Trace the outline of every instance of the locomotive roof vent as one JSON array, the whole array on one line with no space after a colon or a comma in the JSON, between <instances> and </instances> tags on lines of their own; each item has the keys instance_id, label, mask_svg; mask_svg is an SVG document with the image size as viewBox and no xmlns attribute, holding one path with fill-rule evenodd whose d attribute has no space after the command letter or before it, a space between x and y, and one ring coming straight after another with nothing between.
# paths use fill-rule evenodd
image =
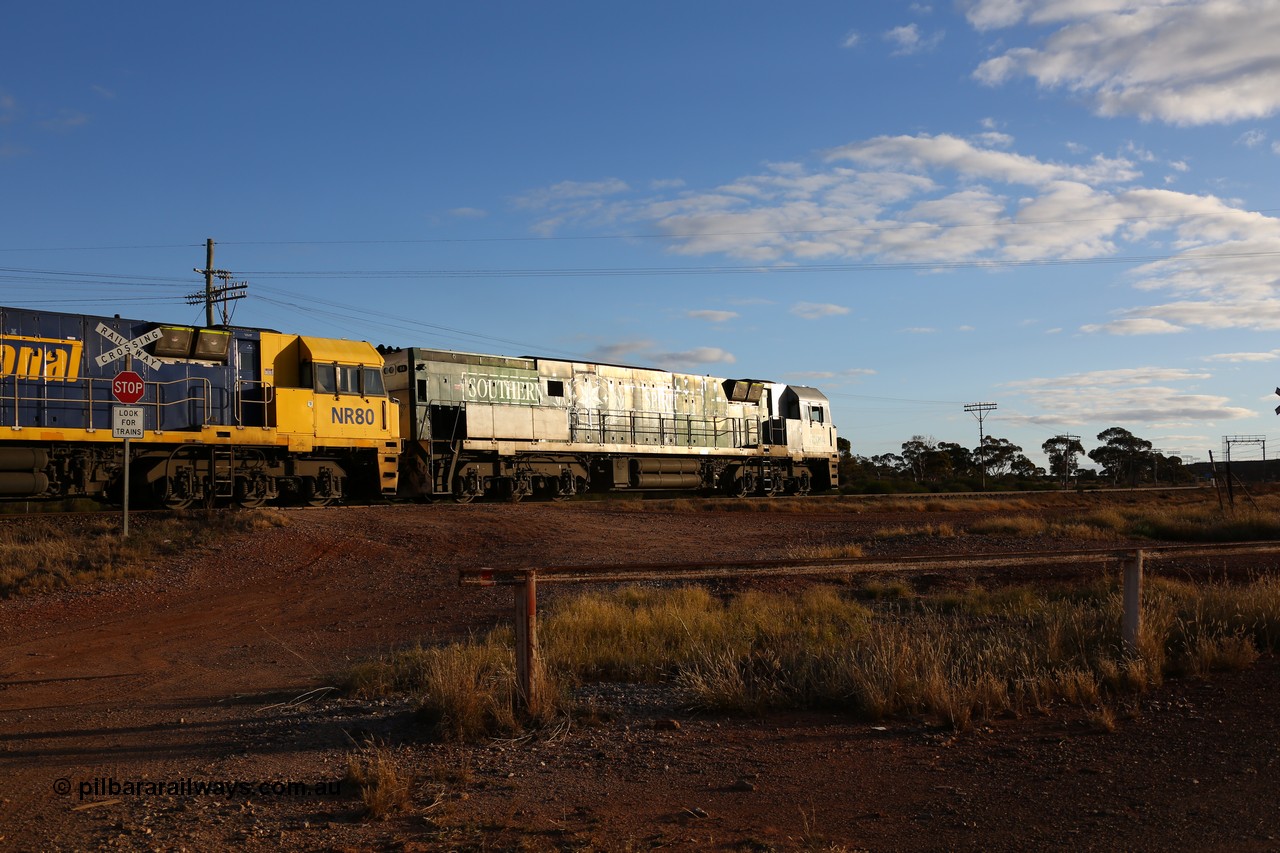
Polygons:
<instances>
[{"instance_id":1,"label":"locomotive roof vent","mask_svg":"<svg viewBox=\"0 0 1280 853\"><path fill-rule=\"evenodd\" d=\"M734 402L741 402L758 403L762 397L765 383L754 380L731 380L724 380L724 387L727 399Z\"/></svg>"}]
</instances>

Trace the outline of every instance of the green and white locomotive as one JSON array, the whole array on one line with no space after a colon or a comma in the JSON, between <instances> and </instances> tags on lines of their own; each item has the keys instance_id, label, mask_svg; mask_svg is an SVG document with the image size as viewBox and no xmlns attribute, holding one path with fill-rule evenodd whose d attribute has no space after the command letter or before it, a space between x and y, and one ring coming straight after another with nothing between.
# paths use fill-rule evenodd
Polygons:
<instances>
[{"instance_id":1,"label":"green and white locomotive","mask_svg":"<svg viewBox=\"0 0 1280 853\"><path fill-rule=\"evenodd\" d=\"M536 358L521 358L410 348L383 351L385 387L400 401L401 434L405 441L400 480L402 497L451 497L463 503L482 496L517 500L530 495L562 499L587 490L693 490L740 495L808 494L837 486L837 448L828 399L814 388L747 379L723 379L644 368Z\"/></svg>"}]
</instances>

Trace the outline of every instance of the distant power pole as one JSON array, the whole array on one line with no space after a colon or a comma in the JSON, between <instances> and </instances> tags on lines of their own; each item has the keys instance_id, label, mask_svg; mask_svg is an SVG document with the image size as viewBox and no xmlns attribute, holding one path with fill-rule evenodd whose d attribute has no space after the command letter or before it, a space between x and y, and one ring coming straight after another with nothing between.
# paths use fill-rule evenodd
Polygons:
<instances>
[{"instance_id":1,"label":"distant power pole","mask_svg":"<svg viewBox=\"0 0 1280 853\"><path fill-rule=\"evenodd\" d=\"M992 402L980 402L964 405L964 411L974 414L979 426L980 441L978 446L981 477L981 488L985 492L985 476L986 472L985 449L984 420L987 413L997 408L997 404Z\"/></svg>"},{"instance_id":2,"label":"distant power pole","mask_svg":"<svg viewBox=\"0 0 1280 853\"><path fill-rule=\"evenodd\" d=\"M187 295L186 300L188 304L197 304L204 303L206 311L206 327L212 327L215 323L214 307L216 302L221 302L221 315L224 326L229 322L229 313L227 303L234 300L245 298L248 284L244 282L233 283L230 281L232 274L225 270L215 269L213 265L214 251L214 242L211 238L206 240L206 264L204 269L194 268L194 272L205 275L205 291ZM215 276L222 280L222 284L216 288L212 283Z\"/></svg>"},{"instance_id":3,"label":"distant power pole","mask_svg":"<svg viewBox=\"0 0 1280 853\"><path fill-rule=\"evenodd\" d=\"M1053 438L1058 441L1064 449L1062 477L1062 484L1065 489L1071 477L1076 471L1075 451L1070 448L1081 441L1081 436L1072 434L1061 434Z\"/></svg>"}]
</instances>

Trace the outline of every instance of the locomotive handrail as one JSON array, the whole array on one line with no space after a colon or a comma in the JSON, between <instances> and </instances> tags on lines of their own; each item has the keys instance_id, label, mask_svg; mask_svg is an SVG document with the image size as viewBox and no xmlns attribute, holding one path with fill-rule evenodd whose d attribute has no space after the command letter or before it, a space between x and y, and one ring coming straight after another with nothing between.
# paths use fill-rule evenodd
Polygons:
<instances>
[{"instance_id":1,"label":"locomotive handrail","mask_svg":"<svg viewBox=\"0 0 1280 853\"><path fill-rule=\"evenodd\" d=\"M260 380L249 380L237 379L234 386L235 405L234 414L237 426L244 426L244 409L245 405L262 406L263 410L263 415L262 419L264 427L273 427L277 425L270 419L270 406L274 401L274 385ZM244 399L244 389L257 385L264 390L262 401Z\"/></svg>"},{"instance_id":2,"label":"locomotive handrail","mask_svg":"<svg viewBox=\"0 0 1280 853\"><path fill-rule=\"evenodd\" d=\"M569 410L570 440L597 443L602 445L628 443L634 446L653 445L660 447L679 447L738 448L759 446L760 425L748 418L724 417L697 417L691 414L650 412L613 412L574 408Z\"/></svg>"},{"instance_id":3,"label":"locomotive handrail","mask_svg":"<svg viewBox=\"0 0 1280 853\"><path fill-rule=\"evenodd\" d=\"M211 384L208 378L202 377L188 377L164 382L157 381L149 383L157 387L155 406L157 427L161 426L162 407L182 404L193 401L200 402L202 410L199 417L200 422L199 426L207 425L210 419L211 401ZM184 397L161 402L161 389L166 386L182 384L186 384L189 390L191 382L203 387L203 393L198 396L194 396L189 393Z\"/></svg>"}]
</instances>

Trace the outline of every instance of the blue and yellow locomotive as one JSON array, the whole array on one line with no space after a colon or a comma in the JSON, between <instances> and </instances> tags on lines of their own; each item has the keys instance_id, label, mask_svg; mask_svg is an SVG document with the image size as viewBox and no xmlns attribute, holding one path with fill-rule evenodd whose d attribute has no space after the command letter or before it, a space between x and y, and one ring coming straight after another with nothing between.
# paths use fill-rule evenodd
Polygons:
<instances>
[{"instance_id":1,"label":"blue and yellow locomotive","mask_svg":"<svg viewBox=\"0 0 1280 853\"><path fill-rule=\"evenodd\" d=\"M142 434L129 441L131 493L170 507L222 504L253 506L283 498L320 506L350 498L366 499L396 494L400 449L398 409L383 387L381 355L368 343L230 327L200 328L121 319L0 307L0 497L19 498L111 497L121 492L126 442L113 437L113 380L127 365L143 379L142 396L133 406L142 412Z\"/></svg>"}]
</instances>

